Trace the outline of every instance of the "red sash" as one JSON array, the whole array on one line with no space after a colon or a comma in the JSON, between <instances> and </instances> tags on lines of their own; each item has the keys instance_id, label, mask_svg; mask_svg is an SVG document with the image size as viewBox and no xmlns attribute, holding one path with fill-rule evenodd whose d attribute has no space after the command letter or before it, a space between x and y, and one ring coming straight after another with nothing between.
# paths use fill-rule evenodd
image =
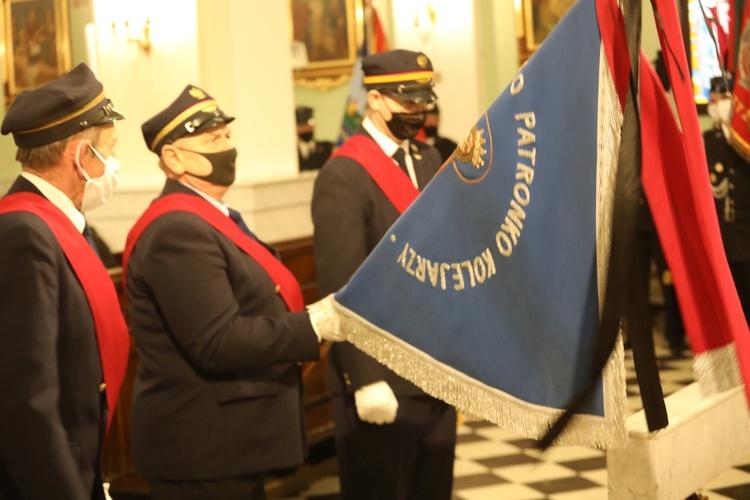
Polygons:
<instances>
[{"instance_id":1,"label":"red sash","mask_svg":"<svg viewBox=\"0 0 750 500\"><path fill-rule=\"evenodd\" d=\"M138 220L127 236L126 245L123 254L123 278L124 282L127 275L127 267L130 256L144 230L157 218L167 213L177 211L187 212L196 215L208 223L220 233L229 239L241 250L256 261L265 271L276 285L279 293L290 311L304 311L304 302L299 284L290 271L266 248L260 243L247 235L230 219L201 197L187 194L171 194L162 197L153 202Z\"/></svg>"},{"instance_id":2,"label":"red sash","mask_svg":"<svg viewBox=\"0 0 750 500\"><path fill-rule=\"evenodd\" d=\"M99 352L106 392L108 411L107 430L112 420L117 399L126 371L128 360L130 343L128 330L121 311L118 297L111 278L87 240L75 227L65 214L45 198L33 193L24 192L7 195L0 201L0 214L15 212L30 212L44 221L53 233L79 281L86 296L92 314L97 335Z\"/></svg>"},{"instance_id":3,"label":"red sash","mask_svg":"<svg viewBox=\"0 0 750 500\"><path fill-rule=\"evenodd\" d=\"M659 15L659 36L675 98L679 119L677 123L655 73L641 55L641 86L643 161L641 179L665 255L674 280L681 312L693 352L701 354L734 342L745 384L746 397L750 400L750 335L722 245L710 183L704 146L690 84L683 76L689 74L685 48L679 43L667 43L682 40L676 5L668 0L656 0L654 9Z\"/></svg>"},{"instance_id":4,"label":"red sash","mask_svg":"<svg viewBox=\"0 0 750 500\"><path fill-rule=\"evenodd\" d=\"M414 187L410 179L402 169L393 162L392 158L388 157L375 141L363 135L359 134L352 136L333 156L342 156L350 158L358 162L367 172L401 215L419 195L419 190Z\"/></svg>"}]
</instances>

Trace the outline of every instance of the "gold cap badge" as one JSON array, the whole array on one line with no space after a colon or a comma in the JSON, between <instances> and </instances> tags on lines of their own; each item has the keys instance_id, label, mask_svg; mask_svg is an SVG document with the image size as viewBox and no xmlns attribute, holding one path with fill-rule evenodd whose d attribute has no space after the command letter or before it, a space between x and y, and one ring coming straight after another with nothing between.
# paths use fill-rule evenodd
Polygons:
<instances>
[{"instance_id":1,"label":"gold cap badge","mask_svg":"<svg viewBox=\"0 0 750 500\"><path fill-rule=\"evenodd\" d=\"M189 90L189 94L196 99L201 100L206 98L207 97L205 93L200 89L195 87L193 87Z\"/></svg>"}]
</instances>

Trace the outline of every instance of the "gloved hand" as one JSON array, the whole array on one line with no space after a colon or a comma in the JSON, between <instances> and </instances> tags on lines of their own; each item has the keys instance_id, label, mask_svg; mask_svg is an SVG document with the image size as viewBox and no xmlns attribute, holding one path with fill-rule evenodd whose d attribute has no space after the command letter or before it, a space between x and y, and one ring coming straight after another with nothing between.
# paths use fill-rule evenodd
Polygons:
<instances>
[{"instance_id":1,"label":"gloved hand","mask_svg":"<svg viewBox=\"0 0 750 500\"><path fill-rule=\"evenodd\" d=\"M395 395L386 381L381 381L362 387L355 392L355 404L359 418L365 422L379 425L392 423L396 417L398 406L398 402Z\"/></svg>"},{"instance_id":2,"label":"gloved hand","mask_svg":"<svg viewBox=\"0 0 750 500\"><path fill-rule=\"evenodd\" d=\"M110 485L110 483L108 482L104 482L103 484L103 488L105 496L105 500L113 500L109 493Z\"/></svg>"},{"instance_id":3,"label":"gloved hand","mask_svg":"<svg viewBox=\"0 0 750 500\"><path fill-rule=\"evenodd\" d=\"M319 341L325 340L337 342L347 340L347 333L341 328L340 319L340 315L334 304L333 293L326 297L312 304L307 307L308 312L313 329L318 337Z\"/></svg>"}]
</instances>

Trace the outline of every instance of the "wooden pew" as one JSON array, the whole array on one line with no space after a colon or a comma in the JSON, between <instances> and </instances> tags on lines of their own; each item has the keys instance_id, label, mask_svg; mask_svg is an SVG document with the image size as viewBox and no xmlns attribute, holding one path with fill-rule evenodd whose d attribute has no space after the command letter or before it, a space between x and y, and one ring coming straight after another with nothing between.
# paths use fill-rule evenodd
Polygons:
<instances>
[{"instance_id":1,"label":"wooden pew","mask_svg":"<svg viewBox=\"0 0 750 500\"><path fill-rule=\"evenodd\" d=\"M268 498L280 498L305 489L311 483L323 475L335 473L336 465L333 443L333 419L326 373L326 361L325 357L310 370L303 382L303 395L308 444L310 449L310 460L304 465L291 470L274 472L267 480L266 491ZM111 483L111 490L114 500L149 499L146 479L135 474L130 453L130 412L134 381L138 363L137 351L131 336L131 351L125 380L123 384L112 424L104 445L102 455L102 468L105 479ZM306 305L318 299L312 242L312 238L308 237L274 244L284 262L301 284ZM115 268L110 270L127 321L126 295L122 286L122 268Z\"/></svg>"}]
</instances>

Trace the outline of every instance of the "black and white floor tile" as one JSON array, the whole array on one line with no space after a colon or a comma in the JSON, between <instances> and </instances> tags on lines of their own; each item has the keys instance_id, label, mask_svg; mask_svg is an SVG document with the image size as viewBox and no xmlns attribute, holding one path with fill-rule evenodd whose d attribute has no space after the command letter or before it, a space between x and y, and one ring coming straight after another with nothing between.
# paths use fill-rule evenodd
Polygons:
<instances>
[{"instance_id":1,"label":"black and white floor tile","mask_svg":"<svg viewBox=\"0 0 750 500\"><path fill-rule=\"evenodd\" d=\"M485 422L465 422L459 427L454 470L454 500L600 500L607 499L607 476L605 452L582 447L554 447L542 454L534 448L534 442ZM711 500L750 499L750 449L747 459L717 477L698 492ZM689 355L683 358L673 357L665 347L656 346L663 391L666 396L693 382ZM318 481L296 499L332 500L340 498L337 477L331 476ZM626 350L627 386L629 411L634 412L642 408L631 353Z\"/></svg>"}]
</instances>

